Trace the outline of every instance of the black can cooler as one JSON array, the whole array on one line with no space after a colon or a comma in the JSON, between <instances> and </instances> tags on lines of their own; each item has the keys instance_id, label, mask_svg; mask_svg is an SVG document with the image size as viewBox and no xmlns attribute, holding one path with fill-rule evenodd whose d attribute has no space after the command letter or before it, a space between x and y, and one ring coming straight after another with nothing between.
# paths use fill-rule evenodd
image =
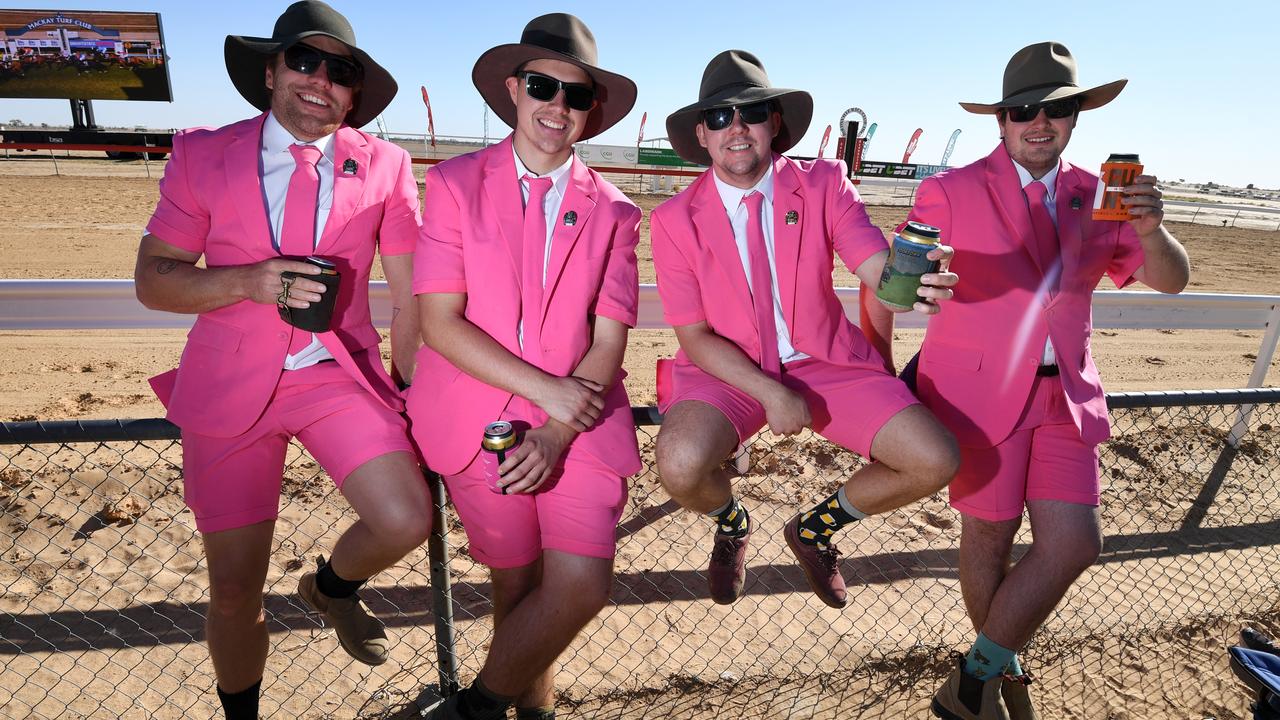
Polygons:
<instances>
[{"instance_id":1,"label":"black can cooler","mask_svg":"<svg viewBox=\"0 0 1280 720\"><path fill-rule=\"evenodd\" d=\"M320 268L321 272L315 276L288 270L281 273L282 280L289 281L298 278L310 279L323 284L326 288L319 301L313 302L306 308L295 308L284 305L278 305L279 315L283 321L297 328L311 332L324 332L331 329L332 318L339 289L340 275L333 263L320 257L310 256L303 261Z\"/></svg>"}]
</instances>

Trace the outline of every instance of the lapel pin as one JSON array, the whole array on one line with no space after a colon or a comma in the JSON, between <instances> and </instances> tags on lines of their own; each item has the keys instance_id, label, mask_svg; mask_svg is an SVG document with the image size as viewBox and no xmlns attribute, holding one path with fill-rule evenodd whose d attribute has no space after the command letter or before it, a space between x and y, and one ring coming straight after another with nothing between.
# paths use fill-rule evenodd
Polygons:
<instances>
[{"instance_id":1,"label":"lapel pin","mask_svg":"<svg viewBox=\"0 0 1280 720\"><path fill-rule=\"evenodd\" d=\"M344 174L351 175L356 175L358 170L358 164L354 159L349 158L344 161L342 169Z\"/></svg>"},{"instance_id":2,"label":"lapel pin","mask_svg":"<svg viewBox=\"0 0 1280 720\"><path fill-rule=\"evenodd\" d=\"M1081 209L1082 205L1082 201L1080 197L1072 197L1070 205L1071 209L1076 210Z\"/></svg>"},{"instance_id":3,"label":"lapel pin","mask_svg":"<svg viewBox=\"0 0 1280 720\"><path fill-rule=\"evenodd\" d=\"M575 211L570 210L563 215L563 224L566 226L575 226L577 222L578 217Z\"/></svg>"},{"instance_id":4,"label":"lapel pin","mask_svg":"<svg viewBox=\"0 0 1280 720\"><path fill-rule=\"evenodd\" d=\"M798 222L798 212L794 210L790 210L785 215L785 225L796 225Z\"/></svg>"}]
</instances>

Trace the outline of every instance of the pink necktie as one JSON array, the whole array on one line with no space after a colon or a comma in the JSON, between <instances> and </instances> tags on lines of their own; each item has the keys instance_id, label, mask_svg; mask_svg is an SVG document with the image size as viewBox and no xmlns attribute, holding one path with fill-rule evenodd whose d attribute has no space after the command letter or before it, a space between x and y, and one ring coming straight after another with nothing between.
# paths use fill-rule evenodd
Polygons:
<instances>
[{"instance_id":1,"label":"pink necktie","mask_svg":"<svg viewBox=\"0 0 1280 720\"><path fill-rule=\"evenodd\" d=\"M320 149L312 145L292 144L289 148L296 165L289 182L282 225L280 229L280 251L282 255L302 258L313 254L315 245L315 235L319 185L319 175L315 167L322 155Z\"/></svg>"},{"instance_id":2,"label":"pink necktie","mask_svg":"<svg viewBox=\"0 0 1280 720\"><path fill-rule=\"evenodd\" d=\"M522 356L533 364L540 365L542 355L540 339L541 309L543 294L543 271L547 237L544 201L552 185L550 177L536 177L526 174L522 179L529 184L529 197L524 210L522 242Z\"/></svg>"},{"instance_id":3,"label":"pink necktie","mask_svg":"<svg viewBox=\"0 0 1280 720\"><path fill-rule=\"evenodd\" d=\"M1037 252L1041 260L1041 267L1046 274L1058 263L1059 243L1056 227L1045 203L1047 196L1047 187L1041 181L1033 181L1024 188L1028 202L1033 230L1036 236Z\"/></svg>"},{"instance_id":4,"label":"pink necktie","mask_svg":"<svg viewBox=\"0 0 1280 720\"><path fill-rule=\"evenodd\" d=\"M765 373L775 378L781 378L781 365L778 349L778 341L772 292L772 274L761 221L763 198L761 193L753 191L742 198L748 209L747 228L748 257L751 268L751 288L758 332L761 347L760 366Z\"/></svg>"}]
</instances>

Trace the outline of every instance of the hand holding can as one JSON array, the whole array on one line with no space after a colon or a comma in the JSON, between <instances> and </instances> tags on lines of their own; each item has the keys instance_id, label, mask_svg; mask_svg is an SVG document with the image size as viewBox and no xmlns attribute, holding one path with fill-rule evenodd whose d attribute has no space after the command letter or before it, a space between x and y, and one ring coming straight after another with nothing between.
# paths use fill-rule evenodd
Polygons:
<instances>
[{"instance_id":1,"label":"hand holding can","mask_svg":"<svg viewBox=\"0 0 1280 720\"><path fill-rule=\"evenodd\" d=\"M1102 166L1097 190L1095 195L1092 216L1094 220L1124 221L1132 218L1129 207L1122 201L1124 188L1132 184L1144 170L1137 154L1111 154Z\"/></svg>"},{"instance_id":2,"label":"hand holding can","mask_svg":"<svg viewBox=\"0 0 1280 720\"><path fill-rule=\"evenodd\" d=\"M928 253L939 246L940 236L939 228L911 221L894 237L890 247L890 253L882 271L876 292L877 297L885 306L898 311L909 311L920 298L917 291L921 285L921 278L924 274L939 272L941 261L927 259Z\"/></svg>"},{"instance_id":3,"label":"hand holding can","mask_svg":"<svg viewBox=\"0 0 1280 720\"><path fill-rule=\"evenodd\" d=\"M486 425L482 439L482 463L486 484L491 491L498 494L507 494L500 483L501 477L498 468L506 459L509 453L515 450L520 445L520 439L513 425L506 421L496 421Z\"/></svg>"}]
</instances>

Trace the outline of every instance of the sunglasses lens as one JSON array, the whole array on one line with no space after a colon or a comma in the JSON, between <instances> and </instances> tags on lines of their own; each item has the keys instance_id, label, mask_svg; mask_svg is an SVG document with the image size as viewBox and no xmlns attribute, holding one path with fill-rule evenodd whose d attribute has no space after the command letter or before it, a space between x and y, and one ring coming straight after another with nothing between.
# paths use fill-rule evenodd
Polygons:
<instances>
[{"instance_id":1,"label":"sunglasses lens","mask_svg":"<svg viewBox=\"0 0 1280 720\"><path fill-rule=\"evenodd\" d=\"M359 67L354 62L341 58L330 56L327 60L327 66L329 78L333 83L347 87L351 87L355 85L359 77L360 72Z\"/></svg>"},{"instance_id":2,"label":"sunglasses lens","mask_svg":"<svg viewBox=\"0 0 1280 720\"><path fill-rule=\"evenodd\" d=\"M323 60L318 51L303 45L294 45L285 51L285 63L288 68L297 72L308 75L313 74Z\"/></svg>"},{"instance_id":3,"label":"sunglasses lens","mask_svg":"<svg viewBox=\"0 0 1280 720\"><path fill-rule=\"evenodd\" d=\"M759 124L765 122L769 116L770 108L768 102L762 102L739 107L738 110L744 122L748 124Z\"/></svg>"},{"instance_id":4,"label":"sunglasses lens","mask_svg":"<svg viewBox=\"0 0 1280 720\"><path fill-rule=\"evenodd\" d=\"M529 73L526 76L526 93L533 99L544 102L549 102L554 98L559 88L559 82L551 78L546 76Z\"/></svg>"},{"instance_id":5,"label":"sunglasses lens","mask_svg":"<svg viewBox=\"0 0 1280 720\"><path fill-rule=\"evenodd\" d=\"M1073 99L1065 99L1047 103L1008 108L1008 118L1015 122L1022 123L1029 122L1035 119L1043 108L1047 117L1051 119L1061 119L1073 116L1078 108L1077 100Z\"/></svg>"},{"instance_id":6,"label":"sunglasses lens","mask_svg":"<svg viewBox=\"0 0 1280 720\"><path fill-rule=\"evenodd\" d=\"M1077 111L1077 102L1073 99L1066 99L1052 102L1044 105L1046 116L1053 119L1063 119L1071 116Z\"/></svg>"},{"instance_id":7,"label":"sunglasses lens","mask_svg":"<svg viewBox=\"0 0 1280 720\"><path fill-rule=\"evenodd\" d=\"M286 49L284 59L287 67L304 75L314 74L322 63L327 63L328 79L335 84L351 88L358 82L360 75L360 67L350 59L327 53L305 45L298 44Z\"/></svg>"},{"instance_id":8,"label":"sunglasses lens","mask_svg":"<svg viewBox=\"0 0 1280 720\"><path fill-rule=\"evenodd\" d=\"M734 107L728 107L726 108L714 108L703 111L703 119L704 123L709 130L716 131L722 130L731 124L734 116Z\"/></svg>"},{"instance_id":9,"label":"sunglasses lens","mask_svg":"<svg viewBox=\"0 0 1280 720\"><path fill-rule=\"evenodd\" d=\"M566 84L564 86L566 104L570 108L577 111L589 111L594 105L594 89L581 85L570 85Z\"/></svg>"}]
</instances>

